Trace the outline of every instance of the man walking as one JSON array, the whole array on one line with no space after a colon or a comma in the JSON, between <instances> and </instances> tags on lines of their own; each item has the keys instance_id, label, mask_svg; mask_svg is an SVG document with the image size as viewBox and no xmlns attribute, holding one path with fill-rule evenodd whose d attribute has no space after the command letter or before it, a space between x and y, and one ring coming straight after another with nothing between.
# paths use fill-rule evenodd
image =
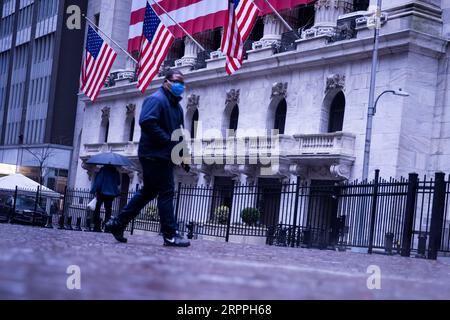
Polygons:
<instances>
[{"instance_id":1,"label":"man walking","mask_svg":"<svg viewBox=\"0 0 450 320\"><path fill-rule=\"evenodd\" d=\"M118 216L110 220L106 225L106 230L111 232L117 241L126 243L127 239L123 236L127 226L140 212L148 203L158 197L158 211L160 216L161 230L164 240L164 245L178 247L190 247L190 242L182 238L177 231L178 227L175 219L173 202L175 190L173 169L175 165L171 157L173 148L179 143L171 140L172 133L184 124L183 111L179 103L185 90L184 77L181 72L170 70L167 75L161 88L155 93L144 101L139 123L142 130L138 153L143 172L144 186L130 201ZM184 169L188 171L190 166L183 165Z\"/></svg>"}]
</instances>

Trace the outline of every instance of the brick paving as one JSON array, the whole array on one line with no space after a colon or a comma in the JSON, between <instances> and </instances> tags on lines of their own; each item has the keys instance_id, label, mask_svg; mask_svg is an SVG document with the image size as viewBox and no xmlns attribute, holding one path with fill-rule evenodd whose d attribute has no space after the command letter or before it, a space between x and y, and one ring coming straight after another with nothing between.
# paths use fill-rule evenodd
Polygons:
<instances>
[{"instance_id":1,"label":"brick paving","mask_svg":"<svg viewBox=\"0 0 450 320\"><path fill-rule=\"evenodd\" d=\"M161 239L155 235L141 235L129 237L129 244L119 244L108 234L52 230L23 226L0 224L0 299L146 299L191 300L263 300L338 299L450 299L450 263L444 259L433 261L395 256L371 255L349 252L339 252L236 244L216 241L196 240L189 249L164 248ZM81 290L67 290L66 283L68 275L66 271L69 265L78 265L81 270ZM368 290L367 285L367 267L374 264L381 268L381 290Z\"/></svg>"}]
</instances>

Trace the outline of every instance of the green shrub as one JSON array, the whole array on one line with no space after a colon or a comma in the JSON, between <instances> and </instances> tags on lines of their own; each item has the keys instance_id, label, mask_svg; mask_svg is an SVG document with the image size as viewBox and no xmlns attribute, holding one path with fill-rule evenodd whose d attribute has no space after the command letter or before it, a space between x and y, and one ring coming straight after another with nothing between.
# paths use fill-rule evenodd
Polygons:
<instances>
[{"instance_id":1,"label":"green shrub","mask_svg":"<svg viewBox=\"0 0 450 320\"><path fill-rule=\"evenodd\" d=\"M222 205L222 206L217 207L214 213L214 221L215 221L221 224L225 224L225 226L228 222L228 219L230 211L230 209L226 206Z\"/></svg>"},{"instance_id":2,"label":"green shrub","mask_svg":"<svg viewBox=\"0 0 450 320\"><path fill-rule=\"evenodd\" d=\"M151 221L159 221L160 217L159 216L158 209L156 205L150 205L145 208L145 219Z\"/></svg>"},{"instance_id":3,"label":"green shrub","mask_svg":"<svg viewBox=\"0 0 450 320\"><path fill-rule=\"evenodd\" d=\"M260 215L260 211L256 208L246 208L241 211L241 217L244 223L251 226L255 225L260 219L261 213Z\"/></svg>"}]
</instances>

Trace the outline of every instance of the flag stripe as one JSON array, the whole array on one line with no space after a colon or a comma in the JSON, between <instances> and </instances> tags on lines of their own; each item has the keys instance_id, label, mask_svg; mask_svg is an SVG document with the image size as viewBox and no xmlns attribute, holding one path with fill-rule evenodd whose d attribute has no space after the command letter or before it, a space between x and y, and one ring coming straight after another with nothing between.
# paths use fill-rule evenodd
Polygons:
<instances>
[{"instance_id":1,"label":"flag stripe","mask_svg":"<svg viewBox=\"0 0 450 320\"><path fill-rule=\"evenodd\" d=\"M277 11L286 9L293 8L299 5L307 4L317 1L315 0L269 0L271 4ZM260 15L265 15L271 13L272 11L269 5L263 0L254 0L255 3L260 10Z\"/></svg>"}]
</instances>

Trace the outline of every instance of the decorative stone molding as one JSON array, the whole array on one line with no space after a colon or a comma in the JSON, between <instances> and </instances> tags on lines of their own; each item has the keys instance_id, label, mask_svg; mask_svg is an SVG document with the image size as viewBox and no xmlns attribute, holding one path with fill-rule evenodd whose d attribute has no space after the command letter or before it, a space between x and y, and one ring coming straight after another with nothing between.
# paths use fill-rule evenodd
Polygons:
<instances>
[{"instance_id":1,"label":"decorative stone molding","mask_svg":"<svg viewBox=\"0 0 450 320\"><path fill-rule=\"evenodd\" d=\"M307 176L307 168L306 166L302 166L298 164L292 164L291 166L290 164L289 170L290 174L294 175L292 176L300 177L301 179L305 179Z\"/></svg>"},{"instance_id":2,"label":"decorative stone molding","mask_svg":"<svg viewBox=\"0 0 450 320\"><path fill-rule=\"evenodd\" d=\"M278 17L274 14L268 14L264 16L264 34L263 38L259 41L254 42L252 45L253 50L254 50L275 46L280 44L281 42L282 33L285 31L285 27Z\"/></svg>"},{"instance_id":3,"label":"decorative stone molding","mask_svg":"<svg viewBox=\"0 0 450 320\"><path fill-rule=\"evenodd\" d=\"M287 82L281 83L283 82L277 82L279 83L274 83L272 87L272 93L271 97L272 99L276 97L286 98L287 96L287 92L288 84Z\"/></svg>"},{"instance_id":4,"label":"decorative stone molding","mask_svg":"<svg viewBox=\"0 0 450 320\"><path fill-rule=\"evenodd\" d=\"M102 113L101 120L102 118L102 124L104 124L108 121L109 121L111 110L111 108L109 107L103 107L105 108L101 109Z\"/></svg>"},{"instance_id":5,"label":"decorative stone molding","mask_svg":"<svg viewBox=\"0 0 450 320\"><path fill-rule=\"evenodd\" d=\"M302 34L302 39L309 39L321 36L327 36L332 37L336 31L338 17L342 15L353 11L353 0L318 0L315 4L315 24L311 29L305 30Z\"/></svg>"},{"instance_id":6,"label":"decorative stone molding","mask_svg":"<svg viewBox=\"0 0 450 320\"><path fill-rule=\"evenodd\" d=\"M200 96L193 94L192 94L188 96L187 101L188 99L187 106L187 110L190 111L194 111L199 108L199 104Z\"/></svg>"},{"instance_id":7,"label":"decorative stone molding","mask_svg":"<svg viewBox=\"0 0 450 320\"><path fill-rule=\"evenodd\" d=\"M240 174L241 174L240 170L239 165L225 165L224 168L225 173L231 176L232 180L239 182L240 180Z\"/></svg>"},{"instance_id":8,"label":"decorative stone molding","mask_svg":"<svg viewBox=\"0 0 450 320\"><path fill-rule=\"evenodd\" d=\"M135 117L136 111L136 104L131 104L131 103L126 105L126 116L127 118L131 118Z\"/></svg>"},{"instance_id":9,"label":"decorative stone molding","mask_svg":"<svg viewBox=\"0 0 450 320\"><path fill-rule=\"evenodd\" d=\"M227 92L226 105L230 105L239 104L240 94L240 89L231 89L231 90Z\"/></svg>"},{"instance_id":10,"label":"decorative stone molding","mask_svg":"<svg viewBox=\"0 0 450 320\"><path fill-rule=\"evenodd\" d=\"M310 169L310 173L313 178L320 179L326 179L330 178L330 167L329 167L325 165L320 165L322 166L311 166Z\"/></svg>"},{"instance_id":11,"label":"decorative stone molding","mask_svg":"<svg viewBox=\"0 0 450 320\"><path fill-rule=\"evenodd\" d=\"M193 66L196 64L197 60L197 56L200 50L194 42L188 37L186 37L185 40L185 50L184 55L182 58L175 61L175 67Z\"/></svg>"},{"instance_id":12,"label":"decorative stone molding","mask_svg":"<svg viewBox=\"0 0 450 320\"><path fill-rule=\"evenodd\" d=\"M328 76L326 82L326 92L331 91L329 90L339 89L344 90L345 88L345 82L346 78L345 75L335 74Z\"/></svg>"},{"instance_id":13,"label":"decorative stone molding","mask_svg":"<svg viewBox=\"0 0 450 320\"><path fill-rule=\"evenodd\" d=\"M347 180L349 180L350 179L351 169L350 165L346 164L335 164L330 167L330 171L333 176L337 178L341 178Z\"/></svg>"},{"instance_id":14,"label":"decorative stone molding","mask_svg":"<svg viewBox=\"0 0 450 320\"><path fill-rule=\"evenodd\" d=\"M210 53L210 58L213 59L218 59L222 57L225 57L225 54L220 50L216 51L214 51Z\"/></svg>"}]
</instances>

